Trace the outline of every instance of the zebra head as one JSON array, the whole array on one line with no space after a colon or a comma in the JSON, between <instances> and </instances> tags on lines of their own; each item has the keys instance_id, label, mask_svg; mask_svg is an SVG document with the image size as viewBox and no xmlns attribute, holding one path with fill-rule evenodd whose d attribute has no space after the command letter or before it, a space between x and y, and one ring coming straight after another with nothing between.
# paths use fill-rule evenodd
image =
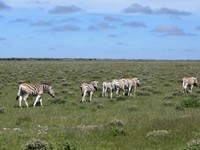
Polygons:
<instances>
[{"instance_id":1,"label":"zebra head","mask_svg":"<svg viewBox=\"0 0 200 150\"><path fill-rule=\"evenodd\" d=\"M134 81L138 87L140 86L140 82L138 78L134 78Z\"/></svg>"},{"instance_id":2,"label":"zebra head","mask_svg":"<svg viewBox=\"0 0 200 150\"><path fill-rule=\"evenodd\" d=\"M194 86L197 86L197 78L195 77L193 77L194 82Z\"/></svg>"},{"instance_id":3,"label":"zebra head","mask_svg":"<svg viewBox=\"0 0 200 150\"><path fill-rule=\"evenodd\" d=\"M51 86L48 86L47 90L48 94L52 96L54 99L55 95L53 88L53 85L49 85Z\"/></svg>"},{"instance_id":4,"label":"zebra head","mask_svg":"<svg viewBox=\"0 0 200 150\"><path fill-rule=\"evenodd\" d=\"M93 86L96 91L97 89L97 87L98 81L93 81L89 84Z\"/></svg>"}]
</instances>

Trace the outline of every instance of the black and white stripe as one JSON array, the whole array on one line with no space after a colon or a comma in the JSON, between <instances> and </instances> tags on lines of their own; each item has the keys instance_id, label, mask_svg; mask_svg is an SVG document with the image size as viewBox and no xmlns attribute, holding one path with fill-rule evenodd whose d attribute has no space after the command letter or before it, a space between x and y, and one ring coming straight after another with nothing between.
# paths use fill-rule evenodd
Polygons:
<instances>
[{"instance_id":1,"label":"black and white stripe","mask_svg":"<svg viewBox=\"0 0 200 150\"><path fill-rule=\"evenodd\" d=\"M133 95L135 96L136 91L136 87L140 85L140 82L138 78L129 78L127 79L128 87L128 96L131 96L132 95L131 91L132 92L133 89Z\"/></svg>"},{"instance_id":2,"label":"black and white stripe","mask_svg":"<svg viewBox=\"0 0 200 150\"><path fill-rule=\"evenodd\" d=\"M110 97L112 100L112 89L113 91L112 83L109 81L104 81L102 84L102 97L105 97L108 92L110 93Z\"/></svg>"},{"instance_id":3,"label":"black and white stripe","mask_svg":"<svg viewBox=\"0 0 200 150\"><path fill-rule=\"evenodd\" d=\"M83 83L80 88L81 88L82 94L82 98L81 102L86 102L85 97L87 93L88 93L90 97L90 101L89 99L90 103L92 99L92 96L95 90L96 92L97 88L98 81L93 81L88 84L89 83Z\"/></svg>"},{"instance_id":4,"label":"black and white stripe","mask_svg":"<svg viewBox=\"0 0 200 150\"><path fill-rule=\"evenodd\" d=\"M29 107L27 101L28 96L30 95L37 96L34 103L33 107L35 107L36 104L39 100L42 107L43 106L42 103L42 97L41 99L42 94L46 92L52 96L53 98L55 95L53 90L53 86L52 86L45 84L35 84L27 83L23 83L19 85L19 89L16 99L17 101L19 98L19 107L21 107L21 101L24 100L27 107Z\"/></svg>"},{"instance_id":5,"label":"black and white stripe","mask_svg":"<svg viewBox=\"0 0 200 150\"><path fill-rule=\"evenodd\" d=\"M187 93L188 92L192 93L192 90L194 86L197 86L197 77L184 77L182 80L182 87L183 93ZM189 91L187 91L187 86L189 89Z\"/></svg>"},{"instance_id":6,"label":"black and white stripe","mask_svg":"<svg viewBox=\"0 0 200 150\"><path fill-rule=\"evenodd\" d=\"M116 89L116 95L119 96L119 95L120 90L123 90L123 94L124 96L128 87L127 79L123 78L118 80L117 79L113 80L112 81L112 86L115 91Z\"/></svg>"}]
</instances>

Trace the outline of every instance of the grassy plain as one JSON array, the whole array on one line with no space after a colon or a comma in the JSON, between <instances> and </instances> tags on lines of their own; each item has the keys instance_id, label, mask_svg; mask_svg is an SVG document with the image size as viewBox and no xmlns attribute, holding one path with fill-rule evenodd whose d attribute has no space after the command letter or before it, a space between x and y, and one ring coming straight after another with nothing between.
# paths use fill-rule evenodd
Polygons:
<instances>
[{"instance_id":1,"label":"grassy plain","mask_svg":"<svg viewBox=\"0 0 200 150\"><path fill-rule=\"evenodd\" d=\"M194 87L193 94L183 95L181 89L181 80L183 76L200 76L200 61L175 61L123 60L62 60L58 61L54 60L50 61L34 60L12 61L0 60L0 150L17 150L33 138L42 140L53 144L54 149L59 149L64 142L69 141L75 142L77 149L83 150L153 150L157 149L168 150L178 150L186 147L188 142L195 139L200 139L200 107L183 107L183 102L193 98L198 99L200 92L199 87ZM44 83L55 84L56 99L52 99L48 94L43 94L43 103L44 107L26 108L23 102L24 108L20 109L18 103L15 99L18 89L18 84L23 81L35 83ZM135 97L120 96L116 99L115 94L113 99L101 97L101 82L106 80L118 79L122 77L139 77L141 85L137 90ZM82 82L88 82L92 80L99 80L99 90L94 93L92 102L80 103L81 97L80 86ZM29 97L28 102L32 106L35 97Z\"/></svg>"}]
</instances>

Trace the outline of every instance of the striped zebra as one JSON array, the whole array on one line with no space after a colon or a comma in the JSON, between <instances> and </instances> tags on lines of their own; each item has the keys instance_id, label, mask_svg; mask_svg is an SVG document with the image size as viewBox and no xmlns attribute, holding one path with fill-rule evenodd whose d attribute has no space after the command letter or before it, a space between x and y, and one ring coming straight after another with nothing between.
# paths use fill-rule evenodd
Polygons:
<instances>
[{"instance_id":1,"label":"striped zebra","mask_svg":"<svg viewBox=\"0 0 200 150\"><path fill-rule=\"evenodd\" d=\"M112 92L113 88L112 87L112 83L108 81L104 81L102 84L102 97L106 97L106 95L109 91L110 95L111 100L112 98Z\"/></svg>"},{"instance_id":2,"label":"striped zebra","mask_svg":"<svg viewBox=\"0 0 200 150\"><path fill-rule=\"evenodd\" d=\"M112 86L115 91L116 89L116 95L119 96L120 89L121 90L123 90L123 94L124 96L128 87L128 84L126 79L124 78L118 80L116 79L115 78L112 82Z\"/></svg>"},{"instance_id":3,"label":"striped zebra","mask_svg":"<svg viewBox=\"0 0 200 150\"><path fill-rule=\"evenodd\" d=\"M138 78L129 78L127 79L128 85L128 96L131 96L132 95L131 91L133 90L133 94L135 97L136 87L140 85L140 82Z\"/></svg>"},{"instance_id":4,"label":"striped zebra","mask_svg":"<svg viewBox=\"0 0 200 150\"><path fill-rule=\"evenodd\" d=\"M98 81L93 81L88 84L89 83L83 83L80 88L81 88L82 94L82 98L81 102L86 102L85 97L87 93L88 93L90 97L89 101L91 102L92 98L92 96L95 90L96 92L97 88Z\"/></svg>"},{"instance_id":5,"label":"striped zebra","mask_svg":"<svg viewBox=\"0 0 200 150\"><path fill-rule=\"evenodd\" d=\"M187 93L188 91L187 92L187 87L189 87L189 92L192 93L193 86L197 86L197 78L195 77L184 77L182 80L182 87L183 93Z\"/></svg>"},{"instance_id":6,"label":"striped zebra","mask_svg":"<svg viewBox=\"0 0 200 150\"><path fill-rule=\"evenodd\" d=\"M39 101L40 101L40 105L43 106L42 103L42 97L41 99L42 94L46 92L52 96L54 99L55 94L54 93L53 86L52 86L45 84L35 84L27 83L23 83L19 85L19 88L18 93L16 99L17 101L19 98L19 107L23 107L21 105L22 100L24 100L27 107L29 107L28 102L27 104L27 99L29 95L36 96L37 96L34 103L33 107L35 107L36 103Z\"/></svg>"}]
</instances>

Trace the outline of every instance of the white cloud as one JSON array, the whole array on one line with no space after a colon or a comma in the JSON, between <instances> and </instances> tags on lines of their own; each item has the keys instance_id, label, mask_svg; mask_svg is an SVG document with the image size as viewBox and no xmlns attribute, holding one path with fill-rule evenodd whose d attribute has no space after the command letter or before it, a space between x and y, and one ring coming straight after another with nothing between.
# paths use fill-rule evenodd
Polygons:
<instances>
[{"instance_id":1,"label":"white cloud","mask_svg":"<svg viewBox=\"0 0 200 150\"><path fill-rule=\"evenodd\" d=\"M157 27L152 31L158 33L159 33L164 36L194 36L194 34L190 33L188 33L182 30L183 29L176 27L178 26L172 25L161 25Z\"/></svg>"},{"instance_id":2,"label":"white cloud","mask_svg":"<svg viewBox=\"0 0 200 150\"><path fill-rule=\"evenodd\" d=\"M182 11L184 10L172 9L164 7L163 7L156 9L152 9L152 8L148 6L144 6L136 3L134 3L123 10L124 13L133 14L137 13L151 15L165 15L178 16L182 16L191 15L191 13L190 12Z\"/></svg>"},{"instance_id":3,"label":"white cloud","mask_svg":"<svg viewBox=\"0 0 200 150\"><path fill-rule=\"evenodd\" d=\"M134 0L136 1L130 0L117 0L119 1L113 0L63 0L6 0L6 4L11 7L14 8L31 8L42 7L47 10L51 8L59 5L64 6L68 6L73 5L79 7L80 7L90 13L107 13L111 14L115 13L120 13L123 9L128 7L129 6L134 3L137 3L143 6L146 6L151 8L152 9L156 9L164 7L167 8L172 9L183 10L189 12L200 12L200 1L198 0L175 0L171 1L157 0L150 0L152 1L146 0Z\"/></svg>"},{"instance_id":4,"label":"white cloud","mask_svg":"<svg viewBox=\"0 0 200 150\"><path fill-rule=\"evenodd\" d=\"M58 5L60 6L55 6L53 9L49 10L49 13L54 14L63 14L74 13L84 11L82 9L78 7L73 5L69 6L66 6L62 5L64 6Z\"/></svg>"}]
</instances>

